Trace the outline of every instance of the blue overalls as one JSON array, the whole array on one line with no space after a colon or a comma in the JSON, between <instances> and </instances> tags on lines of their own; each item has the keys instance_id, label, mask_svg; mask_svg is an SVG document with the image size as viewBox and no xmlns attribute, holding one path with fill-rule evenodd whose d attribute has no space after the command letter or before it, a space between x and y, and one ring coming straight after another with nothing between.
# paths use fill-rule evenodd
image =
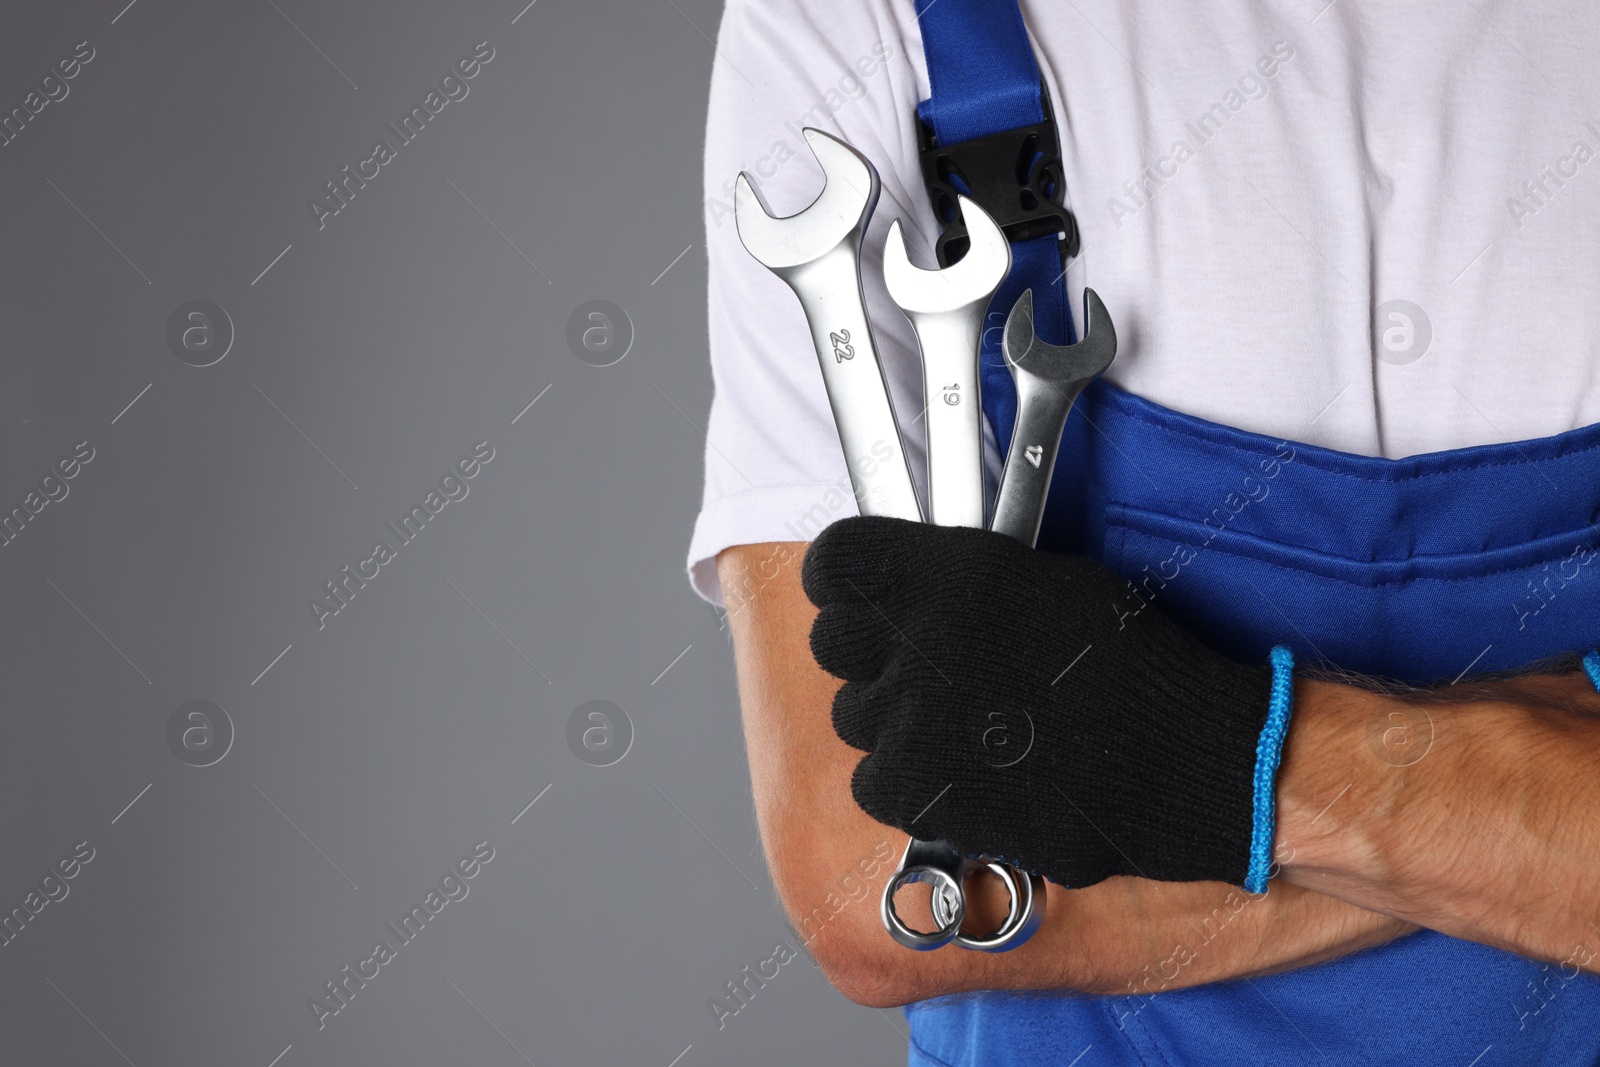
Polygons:
<instances>
[{"instance_id":1,"label":"blue overalls","mask_svg":"<svg viewBox=\"0 0 1600 1067\"><path fill-rule=\"evenodd\" d=\"M1085 392L1069 420L1040 548L1087 553L1147 591L1157 605L1243 661L1264 663L1273 644L1288 644L1301 664L1327 660L1344 668L1420 683L1517 665L1600 642L1600 535L1593 527L1600 498L1600 424L1537 441L1491 445L1393 460L1363 457L1246 433L1159 407L1101 381ZM1527 1065L1600 1063L1600 978L1426 931L1338 961L1270 977L1153 994L1176 965L1156 958L1128 996L1089 999L987 994L980 999L930 1002L909 1007L913 1065L1206 1065ZM1227 938L1225 907L1216 923L1197 930L1186 947L1203 954L1208 937ZM1387 770L1375 751L1374 774Z\"/></svg>"},{"instance_id":2,"label":"blue overalls","mask_svg":"<svg viewBox=\"0 0 1600 1067\"><path fill-rule=\"evenodd\" d=\"M1288 644L1301 664L1323 663L1420 684L1510 667L1600 642L1600 424L1537 441L1491 445L1393 460L1359 456L1239 431L1163 408L1100 381L1083 393L1069 421L1039 544L1041 550L1086 553L1133 582L1153 602L1240 660L1264 664L1272 645ZM1161 993L1161 959L1122 996L1092 998L995 993L910 1006L911 1065L1074 1065L1437 1064L1462 1066L1600 1063L1600 979L1424 930L1348 958L1275 976ZM1014 0L917 0L934 96L918 112L941 142L953 143L1039 121L1038 75ZM990 308L1002 318L1021 289L1055 290L1036 323L1041 338L1063 344L1072 336L1053 237L1013 243L1017 266ZM996 343L986 343L981 357L985 410L1003 449L1009 443L1015 393ZM1227 910L1196 933L1187 948L1202 953L1208 937L1226 937ZM1599 938L1573 953L1585 963L1600 950Z\"/></svg>"}]
</instances>

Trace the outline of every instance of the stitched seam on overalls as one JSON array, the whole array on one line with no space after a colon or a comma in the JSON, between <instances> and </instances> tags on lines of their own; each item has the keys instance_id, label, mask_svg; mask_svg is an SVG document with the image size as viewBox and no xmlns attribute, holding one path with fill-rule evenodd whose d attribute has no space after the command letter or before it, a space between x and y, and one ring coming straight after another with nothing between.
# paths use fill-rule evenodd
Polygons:
<instances>
[{"instance_id":1,"label":"stitched seam on overalls","mask_svg":"<svg viewBox=\"0 0 1600 1067\"><path fill-rule=\"evenodd\" d=\"M1157 524L1143 519L1143 515L1198 530L1204 526L1194 520L1114 500L1105 506L1106 524L1105 557L1126 561L1129 535L1156 541L1171 541L1204 551L1218 551L1237 558L1257 561L1277 568L1358 587L1399 586L1424 582L1444 583L1477 580L1481 578L1539 568L1561 557L1565 538L1584 532L1600 533L1600 522L1540 535L1509 544L1472 552L1415 555L1372 560L1343 556L1238 530L1218 529L1204 542L1150 529ZM1421 565L1445 566L1493 552L1514 552L1543 541L1552 541L1552 557L1451 577L1419 576L1363 582L1325 574L1306 568L1268 559L1248 549L1258 548L1261 553L1302 553L1312 558L1331 561L1330 566L1369 568L1417 563ZM1235 551L1226 546L1229 539L1246 542ZM1112 554L1112 534L1116 533L1116 555Z\"/></svg>"},{"instance_id":2,"label":"stitched seam on overalls","mask_svg":"<svg viewBox=\"0 0 1600 1067\"><path fill-rule=\"evenodd\" d=\"M1141 1065L1148 1065L1148 1061L1134 1042L1127 1029L1117 1018L1110 1005L1112 997L1101 998L1101 1005L1125 1042L1128 1049ZM1144 1025L1136 1012L1127 1017L1131 1024L1139 1026L1145 1041L1164 1066L1171 1067L1170 1062L1154 1037Z\"/></svg>"},{"instance_id":3,"label":"stitched seam on overalls","mask_svg":"<svg viewBox=\"0 0 1600 1067\"><path fill-rule=\"evenodd\" d=\"M916 1051L918 1055L942 1067L957 1067L944 1059L929 1052L918 1043L913 1034L907 1037L909 1045Z\"/></svg>"},{"instance_id":4,"label":"stitched seam on overalls","mask_svg":"<svg viewBox=\"0 0 1600 1067\"><path fill-rule=\"evenodd\" d=\"M1353 586L1367 588L1381 586L1402 586L1426 582L1447 583L1474 581L1491 576L1533 569L1543 565L1536 563L1495 569L1457 577L1445 578L1421 576L1364 583L1317 573L1241 552L1231 551L1225 547L1218 547L1214 545L1201 546L1207 551L1214 551L1242 559L1250 560L1272 568L1302 576L1307 576ZM1145 537L1153 541L1163 539L1138 530L1125 528L1125 532ZM1122 560L1126 561L1126 537L1124 537Z\"/></svg>"},{"instance_id":5,"label":"stitched seam on overalls","mask_svg":"<svg viewBox=\"0 0 1600 1067\"><path fill-rule=\"evenodd\" d=\"M1390 484L1399 484L1431 477L1457 474L1467 471L1497 467L1526 466L1549 462L1600 450L1600 443L1570 450L1564 450L1536 460L1521 458L1490 462L1459 461L1459 465L1449 465L1437 470L1420 471L1402 476L1368 475L1336 469L1323 463L1315 453L1322 452L1348 458L1348 462L1370 462L1403 464L1420 457L1407 457L1392 460L1381 457L1368 457L1267 435L1253 434L1266 442L1288 444L1297 448L1296 463L1303 463L1320 472L1357 481ZM1125 411L1128 417L1164 432L1193 441L1224 448L1241 450L1238 443L1221 440L1219 435L1212 435L1170 424L1161 418L1136 411ZM1219 425L1219 429L1244 434L1253 433ZM1422 457L1444 455L1453 449L1445 452L1423 453ZM1300 448L1312 453L1303 459L1297 454ZM1591 427L1579 427L1566 433L1580 432ZM1176 412L1172 413L1183 418L1195 418ZM1259 454L1251 452L1251 459Z\"/></svg>"}]
</instances>

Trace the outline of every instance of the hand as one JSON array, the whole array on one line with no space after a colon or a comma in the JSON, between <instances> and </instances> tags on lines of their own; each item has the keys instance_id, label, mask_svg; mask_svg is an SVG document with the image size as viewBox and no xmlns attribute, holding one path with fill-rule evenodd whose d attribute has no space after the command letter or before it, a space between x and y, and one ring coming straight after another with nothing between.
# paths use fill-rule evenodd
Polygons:
<instances>
[{"instance_id":1,"label":"hand","mask_svg":"<svg viewBox=\"0 0 1600 1067\"><path fill-rule=\"evenodd\" d=\"M806 593L820 610L811 633L812 652L821 668L846 681L834 700L833 723L841 739L866 753L852 777L852 794L872 817L921 838L946 838L965 854L1001 858L1072 888L1120 873L1171 881L1246 879L1255 829L1254 793L1258 747L1269 712L1272 671L1233 663L1139 598L1127 583L1087 558L1040 553L1000 534L881 518L849 518L828 527L809 549L801 575Z\"/></svg>"}]
</instances>

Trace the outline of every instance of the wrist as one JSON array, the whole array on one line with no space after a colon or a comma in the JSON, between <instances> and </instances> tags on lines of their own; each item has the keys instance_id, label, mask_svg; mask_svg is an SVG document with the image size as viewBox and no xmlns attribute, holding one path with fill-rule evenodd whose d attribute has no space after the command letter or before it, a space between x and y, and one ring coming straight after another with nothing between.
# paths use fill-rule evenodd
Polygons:
<instances>
[{"instance_id":1,"label":"wrist","mask_svg":"<svg viewBox=\"0 0 1600 1067\"><path fill-rule=\"evenodd\" d=\"M1288 738L1279 782L1277 848L1285 878L1338 896L1385 900L1398 909L1411 897L1426 897L1458 858L1438 849L1439 812L1450 811L1469 821L1481 820L1463 786L1501 796L1517 795L1526 761L1506 758L1505 747L1517 737L1516 720L1527 718L1516 705L1497 699L1444 700L1436 690L1394 696L1334 682L1302 680L1297 685L1296 722Z\"/></svg>"},{"instance_id":2,"label":"wrist","mask_svg":"<svg viewBox=\"0 0 1600 1067\"><path fill-rule=\"evenodd\" d=\"M1400 698L1337 683L1301 678L1295 683L1296 718L1285 743L1277 791L1276 851L1285 877L1306 885L1335 872L1375 870L1389 863L1382 831L1402 801L1397 788L1407 776L1404 771L1427 757L1432 742L1431 722Z\"/></svg>"}]
</instances>

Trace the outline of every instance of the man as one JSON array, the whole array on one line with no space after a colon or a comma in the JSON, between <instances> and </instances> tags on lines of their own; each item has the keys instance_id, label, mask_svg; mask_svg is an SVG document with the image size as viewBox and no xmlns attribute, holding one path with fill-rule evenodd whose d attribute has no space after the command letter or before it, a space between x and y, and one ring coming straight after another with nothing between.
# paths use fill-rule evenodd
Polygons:
<instances>
[{"instance_id":1,"label":"man","mask_svg":"<svg viewBox=\"0 0 1600 1067\"><path fill-rule=\"evenodd\" d=\"M1140 1L1021 6L1060 128L1067 200L1083 236L1068 288L1093 283L1118 323L1120 356L1069 423L1039 553L986 533L858 518L799 306L737 243L731 179L748 170L776 214L800 210L819 186L799 129L814 124L855 145L879 166L885 189L866 243L865 292L916 475L922 475L915 338L882 289L879 263L887 224L897 215L925 251L939 234L918 173L915 108L930 92L913 0L731 0L717 44L706 159L713 401L704 505L689 556L694 587L729 610L758 818L782 903L841 992L866 1005L911 1004L912 1063L1593 1063L1600 1059L1600 775L1600 697L1579 659L1599 642L1600 398L1591 303L1600 272L1600 193L1589 188L1600 137L1587 44L1600 35L1600 13L1580 4L1463 6L1345 0L1303 8ZM840 876L868 869L880 887L909 832L1017 861L1051 879L1042 931L1013 953L907 952L888 939L871 904L839 904ZM992 712L1031 748L1015 765L984 751Z\"/></svg>"}]
</instances>

